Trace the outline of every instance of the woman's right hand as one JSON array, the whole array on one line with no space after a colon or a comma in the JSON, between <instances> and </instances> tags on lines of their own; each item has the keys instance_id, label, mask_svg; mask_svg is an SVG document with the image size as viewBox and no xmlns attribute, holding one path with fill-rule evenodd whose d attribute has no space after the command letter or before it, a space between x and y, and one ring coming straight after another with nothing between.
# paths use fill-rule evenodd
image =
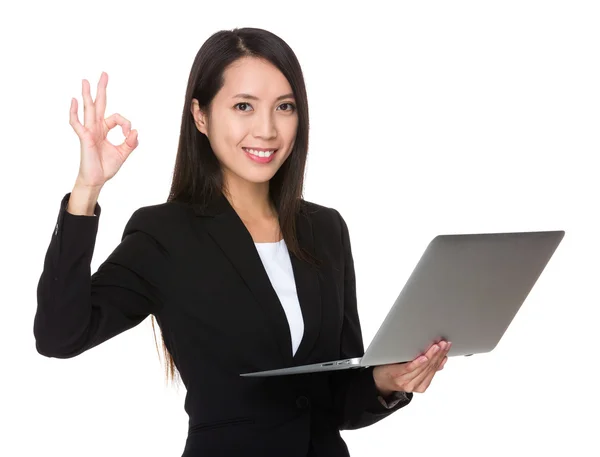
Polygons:
<instances>
[{"instance_id":1,"label":"woman's right hand","mask_svg":"<svg viewBox=\"0 0 600 457\"><path fill-rule=\"evenodd\" d=\"M81 147L80 167L77 179L77 184L87 187L99 189L110 179L114 176L131 153L138 146L137 131L131 129L131 122L119 114L114 114L104 119L106 105L106 90L108 79L107 73L102 72L97 88L96 101L92 100L90 93L90 84L85 78L82 82L82 90L84 105L84 124L82 125L78 118L78 106L76 98L72 98L70 110L70 124L80 139ZM107 138L107 133L117 125L121 126L125 139L123 143L117 146L110 143Z\"/></svg>"}]
</instances>

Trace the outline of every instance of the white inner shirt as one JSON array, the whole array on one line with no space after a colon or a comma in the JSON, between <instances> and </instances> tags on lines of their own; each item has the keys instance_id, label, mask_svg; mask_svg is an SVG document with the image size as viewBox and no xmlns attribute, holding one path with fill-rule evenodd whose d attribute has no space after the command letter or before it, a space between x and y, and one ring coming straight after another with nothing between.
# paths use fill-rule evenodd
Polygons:
<instances>
[{"instance_id":1,"label":"white inner shirt","mask_svg":"<svg viewBox=\"0 0 600 457\"><path fill-rule=\"evenodd\" d=\"M292 344L292 354L295 354L299 346L303 336L304 326L303 318L298 298L294 276L289 254L284 238L278 242L264 243L255 243L258 252L271 283L281 303L287 318L290 329Z\"/></svg>"}]
</instances>

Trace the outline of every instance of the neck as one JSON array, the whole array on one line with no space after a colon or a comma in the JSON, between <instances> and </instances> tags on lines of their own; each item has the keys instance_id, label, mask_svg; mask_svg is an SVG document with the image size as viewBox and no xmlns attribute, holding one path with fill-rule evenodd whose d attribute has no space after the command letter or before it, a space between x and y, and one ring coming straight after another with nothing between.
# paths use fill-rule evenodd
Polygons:
<instances>
[{"instance_id":1,"label":"neck","mask_svg":"<svg viewBox=\"0 0 600 457\"><path fill-rule=\"evenodd\" d=\"M233 183L230 181L225 187L224 194L233 208L243 219L252 220L258 220L271 219L277 216L277 212L270 199L269 194L269 182L259 183L253 183L245 181L242 182L238 181Z\"/></svg>"}]
</instances>

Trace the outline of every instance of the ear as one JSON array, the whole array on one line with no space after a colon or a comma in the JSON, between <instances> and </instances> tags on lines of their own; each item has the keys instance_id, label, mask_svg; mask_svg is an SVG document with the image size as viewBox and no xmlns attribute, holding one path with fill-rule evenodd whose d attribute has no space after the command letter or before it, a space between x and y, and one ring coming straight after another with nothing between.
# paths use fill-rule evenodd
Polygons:
<instances>
[{"instance_id":1,"label":"ear","mask_svg":"<svg viewBox=\"0 0 600 457\"><path fill-rule=\"evenodd\" d=\"M207 121L205 113L200 109L197 99L192 99L192 105L191 110L194 120L196 126L199 131L205 135L207 135Z\"/></svg>"}]
</instances>

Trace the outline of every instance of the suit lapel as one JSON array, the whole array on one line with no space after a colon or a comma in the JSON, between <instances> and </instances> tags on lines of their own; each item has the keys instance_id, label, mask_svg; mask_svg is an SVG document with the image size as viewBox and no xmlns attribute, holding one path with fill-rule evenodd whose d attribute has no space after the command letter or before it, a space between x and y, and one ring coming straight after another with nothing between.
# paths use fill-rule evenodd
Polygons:
<instances>
[{"instance_id":1,"label":"suit lapel","mask_svg":"<svg viewBox=\"0 0 600 457\"><path fill-rule=\"evenodd\" d=\"M252 238L244 224L226 198L222 194L206 208L194 207L196 216L195 220L197 229L206 230L233 265L258 302L270 328L275 343L279 348L282 358L282 368L297 365L308 357L316 342L321 326L321 296L318 275L315 268L300 260L290 253L290 257L299 301L304 322L304 334L296 354L292 355L291 335L288 321L280 301L270 281ZM312 225L307 215L301 212L296 219L296 230L300 246L314 255L314 242Z\"/></svg>"},{"instance_id":2,"label":"suit lapel","mask_svg":"<svg viewBox=\"0 0 600 457\"><path fill-rule=\"evenodd\" d=\"M316 342L320 332L322 323L322 307L320 285L316 267L303 262L292 254L290 254L291 261L295 279L298 297L302 312L304 324L304 333L300 344L293 358L295 365L299 365L307 359ZM297 216L296 221L297 233L299 245L315 257L314 238L314 234L312 225L308 215L302 213Z\"/></svg>"}]
</instances>

